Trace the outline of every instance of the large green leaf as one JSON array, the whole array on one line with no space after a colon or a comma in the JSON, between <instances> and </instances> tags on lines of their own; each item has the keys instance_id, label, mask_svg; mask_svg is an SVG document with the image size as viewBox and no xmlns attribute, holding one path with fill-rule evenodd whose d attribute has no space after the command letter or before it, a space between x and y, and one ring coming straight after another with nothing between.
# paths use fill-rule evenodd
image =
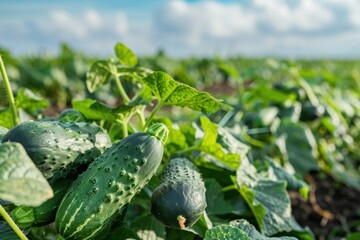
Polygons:
<instances>
[{"instance_id":1,"label":"large green leaf","mask_svg":"<svg viewBox=\"0 0 360 240\"><path fill-rule=\"evenodd\" d=\"M112 76L117 74L117 70L116 65L109 61L98 61L93 64L88 72L87 71L86 78L86 86L90 93L93 93L96 89L109 82L109 81Z\"/></svg>"},{"instance_id":2,"label":"large green leaf","mask_svg":"<svg viewBox=\"0 0 360 240\"><path fill-rule=\"evenodd\" d=\"M231 213L234 209L230 202L226 201L225 197L223 192L221 192L222 186L214 179L205 179L206 193L207 206L206 210L210 218L214 215L218 215Z\"/></svg>"},{"instance_id":3,"label":"large green leaf","mask_svg":"<svg viewBox=\"0 0 360 240\"><path fill-rule=\"evenodd\" d=\"M233 226L227 225L219 225L207 231L204 240L252 240L245 232L238 228Z\"/></svg>"},{"instance_id":4,"label":"large green leaf","mask_svg":"<svg viewBox=\"0 0 360 240\"><path fill-rule=\"evenodd\" d=\"M128 47L123 44L119 42L119 43L116 44L114 48L115 52L115 54L117 57L120 63L129 66L134 66L137 64L138 60L136 56Z\"/></svg>"},{"instance_id":5,"label":"large green leaf","mask_svg":"<svg viewBox=\"0 0 360 240\"><path fill-rule=\"evenodd\" d=\"M5 143L0 146L0 198L18 205L33 206L38 206L54 195L52 189L42 174L28 156L20 143Z\"/></svg>"},{"instance_id":6,"label":"large green leaf","mask_svg":"<svg viewBox=\"0 0 360 240\"><path fill-rule=\"evenodd\" d=\"M245 219L242 219L238 220L234 220L229 223L231 225L229 226L234 226L244 231L251 239L262 240L297 240L297 238L293 237L286 237L288 236L280 237L268 237L263 235L252 225L246 220Z\"/></svg>"},{"instance_id":7,"label":"large green leaf","mask_svg":"<svg viewBox=\"0 0 360 240\"><path fill-rule=\"evenodd\" d=\"M107 120L112 121L123 120L133 115L139 106L130 106L120 105L114 108L108 106L96 100L88 99L82 100L73 100L72 103L73 108L75 109L85 116L88 120Z\"/></svg>"},{"instance_id":8,"label":"large green leaf","mask_svg":"<svg viewBox=\"0 0 360 240\"><path fill-rule=\"evenodd\" d=\"M144 84L148 86L152 91L160 103L164 105L170 105L182 107L187 107L194 110L200 111L204 113L211 113L216 111L225 106L220 100L216 99L209 94L205 92L201 92L192 87L182 83L176 81L169 75L163 72L155 72L143 78Z\"/></svg>"},{"instance_id":9,"label":"large green leaf","mask_svg":"<svg viewBox=\"0 0 360 240\"><path fill-rule=\"evenodd\" d=\"M310 171L319 169L317 162L317 144L314 136L309 128L305 125L304 125L286 120L281 122L281 124L277 131L278 140L277 144L285 147L278 146L284 150L283 154L286 161L289 161L294 168L296 172L301 175L304 175Z\"/></svg>"},{"instance_id":10,"label":"large green leaf","mask_svg":"<svg viewBox=\"0 0 360 240\"><path fill-rule=\"evenodd\" d=\"M305 199L307 199L308 194L309 190L309 186L303 181L294 177L294 176L289 173L282 167L271 159L271 158L267 157L266 159L270 164L268 171L268 173L269 179L278 180L283 180L287 182L287 189L290 190L298 190Z\"/></svg>"},{"instance_id":11,"label":"large green leaf","mask_svg":"<svg viewBox=\"0 0 360 240\"><path fill-rule=\"evenodd\" d=\"M242 161L241 165L237 171L236 180L240 193L249 206L255 218L262 233L268 236L270 236L280 232L289 232L295 229L299 229L299 226L292 220L290 199L286 190L286 181L272 180L257 173L256 169L245 157Z\"/></svg>"},{"instance_id":12,"label":"large green leaf","mask_svg":"<svg viewBox=\"0 0 360 240\"><path fill-rule=\"evenodd\" d=\"M16 95L16 104L17 108L21 108L30 113L31 114L35 114L40 110L47 108L49 104L47 100L39 96L34 93L29 89L25 88L20 88L22 89L19 89Z\"/></svg>"},{"instance_id":13,"label":"large green leaf","mask_svg":"<svg viewBox=\"0 0 360 240\"><path fill-rule=\"evenodd\" d=\"M139 239L144 240L162 240L166 239L166 234L165 227L150 214L146 214L135 219L133 223L131 225L131 229L135 232Z\"/></svg>"},{"instance_id":14,"label":"large green leaf","mask_svg":"<svg viewBox=\"0 0 360 240\"><path fill-rule=\"evenodd\" d=\"M8 222L0 221L0 239L3 240L20 240L20 239L16 233L13 230L7 223Z\"/></svg>"},{"instance_id":15,"label":"large green leaf","mask_svg":"<svg viewBox=\"0 0 360 240\"><path fill-rule=\"evenodd\" d=\"M229 152L227 151L225 152L220 143L217 143L218 131L217 133L218 128L218 124L212 123L207 117L203 116L200 119L201 125L203 129L204 133L199 146L199 150L214 157L219 161L231 169L236 170L239 166L240 159L240 155L236 153Z\"/></svg>"}]
</instances>

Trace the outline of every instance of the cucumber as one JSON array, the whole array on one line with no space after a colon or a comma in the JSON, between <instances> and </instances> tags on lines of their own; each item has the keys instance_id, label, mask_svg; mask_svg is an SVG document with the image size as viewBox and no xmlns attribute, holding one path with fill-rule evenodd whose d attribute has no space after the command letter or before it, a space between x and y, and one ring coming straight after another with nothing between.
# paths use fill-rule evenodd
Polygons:
<instances>
[{"instance_id":1,"label":"cucumber","mask_svg":"<svg viewBox=\"0 0 360 240\"><path fill-rule=\"evenodd\" d=\"M20 124L10 130L4 137L2 141L5 142L9 141L21 143L29 156L47 179L66 177L66 176L82 167L85 167L104 151L106 148L111 146L111 141L105 130L95 124L85 123L73 123L53 121L28 121Z\"/></svg>"},{"instance_id":2,"label":"cucumber","mask_svg":"<svg viewBox=\"0 0 360 240\"><path fill-rule=\"evenodd\" d=\"M54 182L50 178L49 183L52 188L54 193L54 197L48 200L39 206L34 208L33 210L34 214L34 221L33 226L37 227L46 225L55 221L55 218L57 210L64 196L69 188L71 184L75 179L76 178L67 178L65 179L61 179Z\"/></svg>"},{"instance_id":3,"label":"cucumber","mask_svg":"<svg viewBox=\"0 0 360 240\"><path fill-rule=\"evenodd\" d=\"M64 197L57 212L55 223L59 234L66 239L82 239L80 240L92 239L111 223L112 220L123 208L147 183L154 174L161 162L164 150L163 145L168 137L168 130L164 124L154 124L145 132L136 133L132 134L118 142L108 149L91 164L88 168L71 186Z\"/></svg>"},{"instance_id":4,"label":"cucumber","mask_svg":"<svg viewBox=\"0 0 360 240\"><path fill-rule=\"evenodd\" d=\"M161 223L170 228L181 229L192 226L204 213L206 206L207 206L205 193L206 191L204 184L198 171L195 165L185 157L176 157L171 159L169 163L166 167L163 172L161 183L153 192L151 199L151 212Z\"/></svg>"}]
</instances>

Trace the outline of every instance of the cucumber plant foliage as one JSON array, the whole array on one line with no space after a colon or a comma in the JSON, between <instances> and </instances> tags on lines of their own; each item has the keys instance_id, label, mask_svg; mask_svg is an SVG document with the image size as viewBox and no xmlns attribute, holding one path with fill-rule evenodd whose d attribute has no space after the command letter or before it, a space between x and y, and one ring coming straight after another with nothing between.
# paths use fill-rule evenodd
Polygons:
<instances>
[{"instance_id":1,"label":"cucumber plant foliage","mask_svg":"<svg viewBox=\"0 0 360 240\"><path fill-rule=\"evenodd\" d=\"M163 71L156 71L139 65L143 62L123 43L117 43L114 49L115 56L105 60L100 58L88 67L84 86L91 97L78 98L71 101L72 106L57 117L49 118L42 116L42 112L48 105L48 101L27 89L18 89L16 97L16 104L0 111L0 206L0 236L11 237L18 235L21 239L126 239L245 239L312 239L311 233L297 223L292 215L288 190L299 191L305 199L310 188L301 178L307 171L318 168L311 158L306 160L309 166L296 165L295 143L301 141L304 153L298 156L316 158L314 139L308 128L296 123L275 124L280 111L271 111L271 117L258 120L254 126L267 134L275 134L285 142L278 141L277 146L284 157L279 160L268 156L262 152L258 155L256 149L266 145L261 138L256 138L257 130L247 131L246 126L238 117L239 111L238 106L232 106L204 91L200 91ZM278 105L288 99L288 94L272 89L273 95L265 94L263 89L257 88L247 95L249 102L255 92L264 101L273 101ZM219 71L241 81L241 75L233 68L219 61ZM17 124L14 108L18 112L25 111L27 118L20 117L21 123ZM280 162L293 166L292 171L285 170ZM175 163L172 156L180 156L186 160ZM19 128L27 138L21 138ZM297 99L291 94L290 102ZM288 131L295 131L295 136L290 135ZM244 106L251 104L244 100ZM267 115L265 110L260 116ZM114 97L117 101L109 101Z\"/></svg>"}]
</instances>

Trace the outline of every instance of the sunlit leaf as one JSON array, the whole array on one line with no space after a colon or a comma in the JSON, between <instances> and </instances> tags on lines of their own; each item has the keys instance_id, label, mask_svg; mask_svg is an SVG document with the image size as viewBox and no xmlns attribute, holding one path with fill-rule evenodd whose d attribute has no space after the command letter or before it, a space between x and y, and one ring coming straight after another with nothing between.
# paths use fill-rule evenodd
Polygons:
<instances>
[{"instance_id":1,"label":"sunlit leaf","mask_svg":"<svg viewBox=\"0 0 360 240\"><path fill-rule=\"evenodd\" d=\"M136 55L127 47L123 44L119 42L119 43L116 44L114 50L115 48L115 53L120 63L121 63L128 66L134 66L136 65L138 61Z\"/></svg>"},{"instance_id":2,"label":"sunlit leaf","mask_svg":"<svg viewBox=\"0 0 360 240\"><path fill-rule=\"evenodd\" d=\"M53 191L49 184L40 171L28 156L20 143L5 143L0 146L0 198L18 205L33 206L38 206L53 196Z\"/></svg>"},{"instance_id":3,"label":"sunlit leaf","mask_svg":"<svg viewBox=\"0 0 360 240\"><path fill-rule=\"evenodd\" d=\"M109 81L112 76L112 75L116 75L117 71L116 67L112 62L106 61L97 61L92 65L90 69L87 73L86 76L86 86L90 93L94 92L96 89L109 82Z\"/></svg>"},{"instance_id":4,"label":"sunlit leaf","mask_svg":"<svg viewBox=\"0 0 360 240\"><path fill-rule=\"evenodd\" d=\"M144 83L150 88L161 104L166 105L170 105L182 107L187 107L199 111L206 113L210 113L214 112L218 110L225 105L219 100L214 98L208 93L199 91L194 88L182 83L176 81L169 75L163 72L155 72L142 79Z\"/></svg>"}]
</instances>

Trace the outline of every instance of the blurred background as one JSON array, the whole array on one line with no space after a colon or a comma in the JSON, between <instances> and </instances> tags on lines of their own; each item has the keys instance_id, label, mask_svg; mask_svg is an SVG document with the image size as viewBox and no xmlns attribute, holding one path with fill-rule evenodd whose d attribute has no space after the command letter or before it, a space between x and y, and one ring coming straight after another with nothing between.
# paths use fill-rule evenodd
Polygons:
<instances>
[{"instance_id":1,"label":"blurred background","mask_svg":"<svg viewBox=\"0 0 360 240\"><path fill-rule=\"evenodd\" d=\"M86 53L98 55L111 54L113 50L112 46L118 41L124 42L138 55L155 54L160 48L173 57L200 56L234 56L238 55L253 56L269 56L319 58L329 57L342 58L355 58L360 56L360 2L356 0L276 0L272 1L256 0L215 0L211 1L191 0L142 0L134 1L128 0L118 1L114 0L102 1L90 0L85 2L65 0L61 1L26 0L1 0L0 17L0 46L10 50L16 54L26 54L44 51L55 53L59 52L59 42L66 42L76 49Z\"/></svg>"}]
</instances>

